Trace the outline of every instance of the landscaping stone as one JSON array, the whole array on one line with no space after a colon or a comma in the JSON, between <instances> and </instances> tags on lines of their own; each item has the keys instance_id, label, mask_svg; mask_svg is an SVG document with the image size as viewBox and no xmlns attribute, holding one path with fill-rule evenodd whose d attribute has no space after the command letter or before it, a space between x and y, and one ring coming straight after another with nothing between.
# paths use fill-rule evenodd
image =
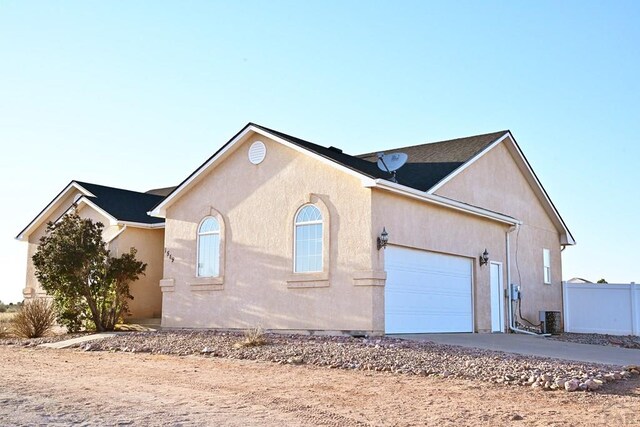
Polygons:
<instances>
[{"instance_id":1,"label":"landscaping stone","mask_svg":"<svg viewBox=\"0 0 640 427\"><path fill-rule=\"evenodd\" d=\"M143 351L156 354L193 355L264 361L293 365L305 364L338 369L363 370L408 375L437 376L443 378L458 378L507 386L526 386L540 390L594 390L609 382L622 378L621 370L629 376L636 366L618 367L558 360L433 343L424 341L413 341L390 338L367 339L338 336L315 336L272 334L265 334L266 345L251 347L235 346L245 338L242 333L209 331L176 330L153 332L133 332L91 343L91 351Z\"/></svg>"}]
</instances>

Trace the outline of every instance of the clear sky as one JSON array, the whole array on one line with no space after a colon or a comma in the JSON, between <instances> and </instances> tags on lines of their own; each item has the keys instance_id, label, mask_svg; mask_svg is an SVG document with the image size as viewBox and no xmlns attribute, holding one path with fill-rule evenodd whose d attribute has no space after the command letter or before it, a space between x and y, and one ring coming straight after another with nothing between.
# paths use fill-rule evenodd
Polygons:
<instances>
[{"instance_id":1,"label":"clear sky","mask_svg":"<svg viewBox=\"0 0 640 427\"><path fill-rule=\"evenodd\" d=\"M72 179L142 191L177 184L250 120L320 144L337 146L352 154L384 148L510 129L579 243L563 252L563 278L578 276L593 280L603 277L612 282L639 282L640 150L640 2L552 1L520 2L324 1L222 1L48 2L6 1L0 2L0 258L0 301L20 301L26 268L26 244L12 239Z\"/></svg>"}]
</instances>

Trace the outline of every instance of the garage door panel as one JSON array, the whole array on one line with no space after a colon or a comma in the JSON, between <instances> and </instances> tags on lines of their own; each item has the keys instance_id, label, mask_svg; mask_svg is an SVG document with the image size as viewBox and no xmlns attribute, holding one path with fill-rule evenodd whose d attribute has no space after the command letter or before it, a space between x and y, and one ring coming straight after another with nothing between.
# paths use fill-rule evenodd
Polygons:
<instances>
[{"instance_id":1,"label":"garage door panel","mask_svg":"<svg viewBox=\"0 0 640 427\"><path fill-rule=\"evenodd\" d=\"M385 258L385 269L388 273L385 291L385 329L387 333L450 332L471 332L473 323L472 319L471 292L471 261L467 258L391 246L386 249Z\"/></svg>"}]
</instances>

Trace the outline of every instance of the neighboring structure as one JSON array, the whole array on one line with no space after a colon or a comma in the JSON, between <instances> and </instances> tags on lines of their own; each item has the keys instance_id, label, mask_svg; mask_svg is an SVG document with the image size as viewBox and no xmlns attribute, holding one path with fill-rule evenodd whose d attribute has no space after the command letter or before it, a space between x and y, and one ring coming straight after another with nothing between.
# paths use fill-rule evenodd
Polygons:
<instances>
[{"instance_id":1,"label":"neighboring structure","mask_svg":"<svg viewBox=\"0 0 640 427\"><path fill-rule=\"evenodd\" d=\"M376 154L351 156L334 147L327 148L250 123L177 187L150 212L157 218L166 218L164 272L160 285L163 293L162 327L245 328L259 325L267 329L312 332L369 333L506 331L509 308L506 283L520 283L524 317L537 320L539 310L562 310L561 248L576 243L509 131L390 150L386 154L402 151L408 154L409 162L397 172L397 181L376 166ZM383 230L388 231L388 244L384 250L377 246ZM480 262L479 257L486 250L488 257Z\"/></svg>"},{"instance_id":2,"label":"neighboring structure","mask_svg":"<svg viewBox=\"0 0 640 427\"><path fill-rule=\"evenodd\" d=\"M576 283L574 284L581 283L594 283L586 279L577 277L573 277L575 278L572 278L565 282L570 283Z\"/></svg>"},{"instance_id":3,"label":"neighboring structure","mask_svg":"<svg viewBox=\"0 0 640 427\"><path fill-rule=\"evenodd\" d=\"M159 318L161 314L162 298L158 283L162 276L163 245L164 239L164 220L148 216L146 212L161 201L173 188L154 190L147 193L141 193L77 181L72 181L38 214L16 238L29 244L28 251L26 284L23 292L25 299L46 295L36 279L32 259L40 239L45 234L47 222L58 220L63 215L73 209L81 216L104 224L103 238L108 244L108 248L114 256L127 251L134 246L137 250L137 259L148 264L144 275L130 286L130 292L134 298L129 304L131 319Z\"/></svg>"}]
</instances>

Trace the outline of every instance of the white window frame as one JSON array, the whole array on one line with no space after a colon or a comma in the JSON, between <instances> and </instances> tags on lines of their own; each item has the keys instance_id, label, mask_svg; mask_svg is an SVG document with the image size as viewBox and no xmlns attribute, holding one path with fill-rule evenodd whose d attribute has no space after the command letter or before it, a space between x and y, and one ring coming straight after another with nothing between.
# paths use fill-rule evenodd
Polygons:
<instances>
[{"instance_id":1,"label":"white window frame","mask_svg":"<svg viewBox=\"0 0 640 427\"><path fill-rule=\"evenodd\" d=\"M546 284L551 284L551 257L550 250L545 248L543 248L543 283Z\"/></svg>"},{"instance_id":2,"label":"white window frame","mask_svg":"<svg viewBox=\"0 0 640 427\"><path fill-rule=\"evenodd\" d=\"M302 205L296 212L294 216L294 222L293 267L294 273L304 274L307 273L318 273L324 271L324 248L325 244L324 237L324 216L322 210L313 204L309 202L308 204ZM316 225L321 224L321 244L320 257L321 255L320 270L297 271L297 246L298 228L302 226ZM298 217L302 210L309 206L314 207L319 213L321 218L320 220L299 222Z\"/></svg>"},{"instance_id":3,"label":"white window frame","mask_svg":"<svg viewBox=\"0 0 640 427\"><path fill-rule=\"evenodd\" d=\"M207 216L203 218L198 226L197 233L196 256L196 277L219 277L220 273L221 257L222 257L221 250L222 246L221 225L219 220L214 216ZM215 274L210 276L200 274L200 252L201 236L209 236L212 235L218 235L218 248L217 271L214 271ZM216 222L218 227L217 231L200 232L203 225L208 219L212 219Z\"/></svg>"}]
</instances>

